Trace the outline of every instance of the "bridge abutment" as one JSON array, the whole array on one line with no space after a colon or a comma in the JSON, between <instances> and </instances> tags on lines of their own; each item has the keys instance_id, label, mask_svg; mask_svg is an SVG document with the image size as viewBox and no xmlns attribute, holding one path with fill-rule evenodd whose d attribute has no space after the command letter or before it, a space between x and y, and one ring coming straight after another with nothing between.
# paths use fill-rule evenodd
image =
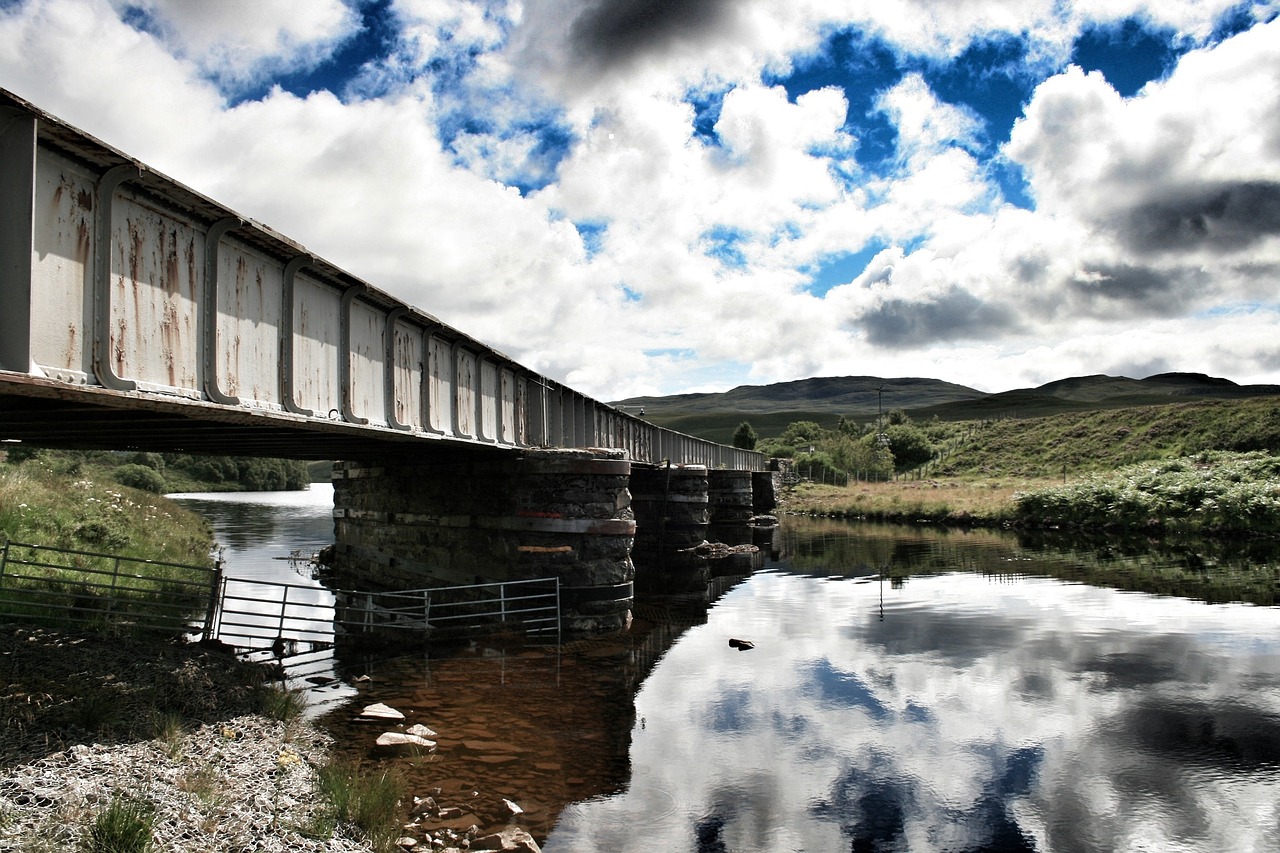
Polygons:
<instances>
[{"instance_id":1,"label":"bridge abutment","mask_svg":"<svg viewBox=\"0 0 1280 853\"><path fill-rule=\"evenodd\" d=\"M515 454L440 451L422 457L337 463L334 470L335 573L339 578L391 588L405 588L556 577L561 581L562 627L571 634L619 630L629 624L635 573L630 554L636 529L628 486L631 467L621 450L528 450Z\"/></svg>"}]
</instances>

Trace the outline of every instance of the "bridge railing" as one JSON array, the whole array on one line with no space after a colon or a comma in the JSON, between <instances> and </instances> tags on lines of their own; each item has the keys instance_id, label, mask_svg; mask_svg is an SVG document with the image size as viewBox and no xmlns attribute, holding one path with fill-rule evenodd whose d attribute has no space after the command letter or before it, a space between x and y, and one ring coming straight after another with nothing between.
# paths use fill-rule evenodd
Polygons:
<instances>
[{"instance_id":1,"label":"bridge railing","mask_svg":"<svg viewBox=\"0 0 1280 853\"><path fill-rule=\"evenodd\" d=\"M759 471L765 469L766 459L763 454L720 444L665 428L561 386L544 382L534 386L538 402L528 410L535 415L524 435L527 444L569 447L599 447L625 450L630 461L657 464L669 460L677 464L698 464L713 468Z\"/></svg>"}]
</instances>

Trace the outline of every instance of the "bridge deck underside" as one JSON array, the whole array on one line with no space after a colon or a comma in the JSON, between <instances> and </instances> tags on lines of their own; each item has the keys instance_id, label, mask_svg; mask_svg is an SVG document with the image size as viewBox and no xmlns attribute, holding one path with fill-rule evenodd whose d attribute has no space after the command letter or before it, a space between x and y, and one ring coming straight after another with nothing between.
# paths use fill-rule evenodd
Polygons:
<instances>
[{"instance_id":1,"label":"bridge deck underside","mask_svg":"<svg viewBox=\"0 0 1280 853\"><path fill-rule=\"evenodd\" d=\"M377 430L341 423L298 418L294 421L281 413L257 414L248 409L235 409L176 398L172 401L129 396L83 386L71 389L62 384L15 374L0 374L0 440L18 440L32 445L76 449L131 450L241 456L270 456L309 460L368 458L399 454L419 454L443 449L443 442L391 430ZM469 450L495 452L495 448L450 444L447 451Z\"/></svg>"}]
</instances>

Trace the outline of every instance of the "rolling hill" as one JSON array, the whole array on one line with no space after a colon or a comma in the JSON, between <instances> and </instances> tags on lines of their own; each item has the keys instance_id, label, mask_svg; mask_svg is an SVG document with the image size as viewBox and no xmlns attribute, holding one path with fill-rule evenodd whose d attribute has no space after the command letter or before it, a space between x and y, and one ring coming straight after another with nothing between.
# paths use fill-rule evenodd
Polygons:
<instances>
[{"instance_id":1,"label":"rolling hill","mask_svg":"<svg viewBox=\"0 0 1280 853\"><path fill-rule=\"evenodd\" d=\"M1163 373L1140 379L1101 375L1073 377L1050 382L1035 388L1018 389L992 394L952 383L926 378L886 378L862 376L810 378L761 386L741 386L725 392L630 398L612 404L633 413L643 408L645 418L662 426L727 444L739 423L748 421L762 438L778 434L792 421L810 420L832 429L840 417L866 421L877 416L877 412L901 408L915 419L970 420L998 417L1033 417L1063 412L1187 402L1198 399L1232 399L1280 395L1280 385L1240 385L1229 380L1195 373Z\"/></svg>"}]
</instances>

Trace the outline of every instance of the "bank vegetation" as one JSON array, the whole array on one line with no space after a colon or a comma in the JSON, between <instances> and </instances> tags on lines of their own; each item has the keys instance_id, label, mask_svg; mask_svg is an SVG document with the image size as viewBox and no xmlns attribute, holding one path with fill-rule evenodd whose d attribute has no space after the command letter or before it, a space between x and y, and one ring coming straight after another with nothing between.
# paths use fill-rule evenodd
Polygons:
<instances>
[{"instance_id":1,"label":"bank vegetation","mask_svg":"<svg viewBox=\"0 0 1280 853\"><path fill-rule=\"evenodd\" d=\"M886 420L825 430L802 421L759 449L785 459L795 484L785 497L785 509L792 512L913 522L1153 530L1280 535L1280 401L1274 397L1107 410L1014 420L914 424L901 412ZM879 467L861 467L877 453L883 457ZM906 443L894 444L903 430L912 433ZM847 451L852 443L861 455Z\"/></svg>"}]
</instances>

